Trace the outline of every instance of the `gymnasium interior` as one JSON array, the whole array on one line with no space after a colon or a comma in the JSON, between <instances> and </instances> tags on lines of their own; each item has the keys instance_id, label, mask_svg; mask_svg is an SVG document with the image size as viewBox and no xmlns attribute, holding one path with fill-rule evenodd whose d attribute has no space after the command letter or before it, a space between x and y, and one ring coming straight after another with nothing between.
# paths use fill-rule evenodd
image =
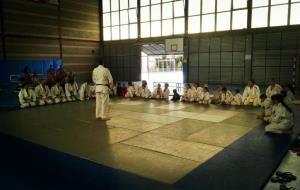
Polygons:
<instances>
[{"instance_id":1,"label":"gymnasium interior","mask_svg":"<svg viewBox=\"0 0 300 190\"><path fill-rule=\"evenodd\" d=\"M300 47L300 0L0 0L0 189L35 190L81 189L126 190L162 190L166 189L203 190L284 190L300 188ZM95 118L95 98L23 108L19 100L24 72L28 74L30 80L37 76L38 81L47 81L50 69L56 75L59 70L72 76L79 88L85 83L92 85L92 73L100 64L109 69L115 85L128 89L130 82L139 87L145 80L151 92L167 83L171 94L165 99L148 98L111 95L109 105L110 120L103 122ZM219 86L233 93L238 89L242 95L250 80L259 86L260 94L264 94L272 81L279 85L292 89L295 98L287 109L291 108L293 126L289 132L280 134L266 132L267 122L258 118L264 106L234 105L220 103L202 104L197 101L172 101L173 88L183 97L186 92L187 85L197 85L208 90L212 99Z\"/></svg>"}]
</instances>

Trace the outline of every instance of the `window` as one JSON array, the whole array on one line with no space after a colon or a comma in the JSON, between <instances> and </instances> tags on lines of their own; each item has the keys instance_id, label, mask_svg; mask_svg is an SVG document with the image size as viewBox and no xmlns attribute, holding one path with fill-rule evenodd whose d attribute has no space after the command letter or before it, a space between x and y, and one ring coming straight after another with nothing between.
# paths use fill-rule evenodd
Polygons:
<instances>
[{"instance_id":1,"label":"window","mask_svg":"<svg viewBox=\"0 0 300 190\"><path fill-rule=\"evenodd\" d=\"M155 37L166 36L176 34L183 34L185 26L184 19L184 0L144 0L146 1L140 0L141 6L141 19L140 17L141 23L141 37Z\"/></svg>"},{"instance_id":2,"label":"window","mask_svg":"<svg viewBox=\"0 0 300 190\"><path fill-rule=\"evenodd\" d=\"M291 5L289 5L289 0L253 0L252 9L252 20L251 27L254 28L269 27L278 26L285 26L289 24L288 18L289 12L289 6L291 6L290 15L290 24L295 23L297 23L297 18L293 16L295 13L293 9L295 4L297 4L293 2L297 2L300 0L291 0ZM298 15L298 19L300 19L299 14Z\"/></svg>"},{"instance_id":3,"label":"window","mask_svg":"<svg viewBox=\"0 0 300 190\"><path fill-rule=\"evenodd\" d=\"M114 40L120 40L133 39L138 37L137 32L137 0L103 0L102 2L103 22L102 20L103 26L103 38L105 41Z\"/></svg>"},{"instance_id":4,"label":"window","mask_svg":"<svg viewBox=\"0 0 300 190\"><path fill-rule=\"evenodd\" d=\"M292 4L291 3L290 18L290 23L291 25L300 24L300 0L291 0Z\"/></svg>"}]
</instances>

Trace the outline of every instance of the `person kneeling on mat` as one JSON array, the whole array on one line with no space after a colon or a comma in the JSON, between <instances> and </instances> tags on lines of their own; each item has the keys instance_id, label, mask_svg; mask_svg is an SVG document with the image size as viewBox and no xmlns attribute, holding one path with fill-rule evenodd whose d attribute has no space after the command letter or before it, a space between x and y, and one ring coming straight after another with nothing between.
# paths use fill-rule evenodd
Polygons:
<instances>
[{"instance_id":1,"label":"person kneeling on mat","mask_svg":"<svg viewBox=\"0 0 300 190\"><path fill-rule=\"evenodd\" d=\"M291 109L284 103L282 96L278 94L279 95L274 95L271 97L272 105L272 111L270 117L265 117L264 120L265 121L269 123L266 127L265 130L267 132L272 133L287 134L292 133L292 129L294 124L293 121L293 113Z\"/></svg>"}]
</instances>

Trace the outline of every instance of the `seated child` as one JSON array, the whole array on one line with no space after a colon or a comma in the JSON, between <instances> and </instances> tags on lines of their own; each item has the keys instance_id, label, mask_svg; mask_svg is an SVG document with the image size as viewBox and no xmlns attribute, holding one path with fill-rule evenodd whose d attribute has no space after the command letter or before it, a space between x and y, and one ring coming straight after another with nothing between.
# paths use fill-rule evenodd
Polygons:
<instances>
[{"instance_id":1,"label":"seated child","mask_svg":"<svg viewBox=\"0 0 300 190\"><path fill-rule=\"evenodd\" d=\"M261 114L257 116L257 119L262 119L263 121L263 118L268 117L270 117L272 111L271 100L267 98L266 94L262 94L261 96L260 94L260 106L264 109L261 112Z\"/></svg>"},{"instance_id":2,"label":"seated child","mask_svg":"<svg viewBox=\"0 0 300 190\"><path fill-rule=\"evenodd\" d=\"M85 82L82 84L81 85L79 89L79 99L80 101L89 100L91 95L90 91L90 87L88 83L89 82Z\"/></svg>"},{"instance_id":3,"label":"seated child","mask_svg":"<svg viewBox=\"0 0 300 190\"><path fill-rule=\"evenodd\" d=\"M268 123L269 123L265 128L265 132L272 133L277 133L281 134L292 133L292 129L294 124L293 119L293 113L291 109L285 104L281 95L274 95L271 97L272 105L272 112L270 116L271 117L265 117L264 120Z\"/></svg>"},{"instance_id":4,"label":"seated child","mask_svg":"<svg viewBox=\"0 0 300 190\"><path fill-rule=\"evenodd\" d=\"M208 87L204 87L203 90L203 91L200 95L199 100L199 104L209 104L211 103L209 90Z\"/></svg>"},{"instance_id":5,"label":"seated child","mask_svg":"<svg viewBox=\"0 0 300 190\"><path fill-rule=\"evenodd\" d=\"M162 84L158 83L157 88L155 88L152 94L152 98L159 99L161 99L163 94L162 93L161 85Z\"/></svg>"},{"instance_id":6,"label":"seated child","mask_svg":"<svg viewBox=\"0 0 300 190\"><path fill-rule=\"evenodd\" d=\"M226 89L228 88L224 87L222 89L221 100L221 104L227 105L231 104L232 99L233 97L232 93L228 90Z\"/></svg>"},{"instance_id":7,"label":"seated child","mask_svg":"<svg viewBox=\"0 0 300 190\"><path fill-rule=\"evenodd\" d=\"M31 106L32 107L36 106L36 98L35 94L33 90L29 89L29 87L27 83L23 83L21 86L20 92L19 92L18 96L19 98L20 108L26 108Z\"/></svg>"},{"instance_id":8,"label":"seated child","mask_svg":"<svg viewBox=\"0 0 300 190\"><path fill-rule=\"evenodd\" d=\"M212 101L213 104L220 104L221 103L222 91L222 87L223 86L219 85L216 87L216 91L215 89L214 95Z\"/></svg>"},{"instance_id":9,"label":"seated child","mask_svg":"<svg viewBox=\"0 0 300 190\"><path fill-rule=\"evenodd\" d=\"M51 87L51 91L52 99L53 99L55 103L65 102L67 101L63 89L60 84L59 81L58 82L57 80L55 85Z\"/></svg>"},{"instance_id":10,"label":"seated child","mask_svg":"<svg viewBox=\"0 0 300 190\"><path fill-rule=\"evenodd\" d=\"M238 89L235 90L235 96L234 94L233 98L231 102L231 105L242 105L242 95L240 94L240 90Z\"/></svg>"},{"instance_id":11,"label":"seated child","mask_svg":"<svg viewBox=\"0 0 300 190\"><path fill-rule=\"evenodd\" d=\"M181 101L185 101L192 102L194 101L193 95L193 91L190 84L186 84L184 92L181 98Z\"/></svg>"},{"instance_id":12,"label":"seated child","mask_svg":"<svg viewBox=\"0 0 300 190\"><path fill-rule=\"evenodd\" d=\"M42 106L43 105L48 104L52 104L53 102L50 90L48 86L46 85L45 84L46 81L41 81L38 83L40 84L35 87L36 100L37 98L38 105Z\"/></svg>"},{"instance_id":13,"label":"seated child","mask_svg":"<svg viewBox=\"0 0 300 190\"><path fill-rule=\"evenodd\" d=\"M168 86L169 88L169 84L167 83L165 83L164 88L162 95L162 98L166 99L170 98L169 97L170 92Z\"/></svg>"},{"instance_id":14,"label":"seated child","mask_svg":"<svg viewBox=\"0 0 300 190\"><path fill-rule=\"evenodd\" d=\"M174 101L175 102L180 100L180 96L175 88L174 90L173 88L173 96L171 100L172 101Z\"/></svg>"},{"instance_id":15,"label":"seated child","mask_svg":"<svg viewBox=\"0 0 300 190\"><path fill-rule=\"evenodd\" d=\"M73 80L66 80L65 87L65 92L67 99L69 102L72 101L76 101L78 93L78 87L77 83Z\"/></svg>"},{"instance_id":16,"label":"seated child","mask_svg":"<svg viewBox=\"0 0 300 190\"><path fill-rule=\"evenodd\" d=\"M137 97L146 98L146 99L151 98L151 92L148 88L147 85L147 81L143 80L142 82L142 86L139 88L137 92L135 92L135 93Z\"/></svg>"},{"instance_id":17,"label":"seated child","mask_svg":"<svg viewBox=\"0 0 300 190\"><path fill-rule=\"evenodd\" d=\"M133 98L135 95L135 89L132 82L129 82L128 85L127 91L125 95L126 98Z\"/></svg>"}]
</instances>

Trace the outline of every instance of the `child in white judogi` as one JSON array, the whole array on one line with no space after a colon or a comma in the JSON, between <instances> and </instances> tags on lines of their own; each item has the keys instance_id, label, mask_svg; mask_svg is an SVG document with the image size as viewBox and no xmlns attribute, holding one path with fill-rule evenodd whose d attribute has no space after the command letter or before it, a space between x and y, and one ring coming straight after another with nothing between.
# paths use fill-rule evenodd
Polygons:
<instances>
[{"instance_id":1,"label":"child in white judogi","mask_svg":"<svg viewBox=\"0 0 300 190\"><path fill-rule=\"evenodd\" d=\"M35 94L33 90L29 89L27 84L23 84L18 95L19 98L20 108L26 108L31 106L32 107L36 106L36 98Z\"/></svg>"},{"instance_id":2,"label":"child in white judogi","mask_svg":"<svg viewBox=\"0 0 300 190\"><path fill-rule=\"evenodd\" d=\"M260 106L262 107L262 111L261 111L260 115L257 116L257 119L262 119L262 120L266 117L270 117L272 110L271 99L267 98L266 94L262 94L261 96L260 94Z\"/></svg>"},{"instance_id":3,"label":"child in white judogi","mask_svg":"<svg viewBox=\"0 0 300 190\"><path fill-rule=\"evenodd\" d=\"M286 91L288 97L293 101L295 100L295 96L294 89L292 85L285 85L284 87L284 91Z\"/></svg>"},{"instance_id":4,"label":"child in white judogi","mask_svg":"<svg viewBox=\"0 0 300 190\"><path fill-rule=\"evenodd\" d=\"M146 98L151 98L151 92L148 88L147 86L147 82L146 81L142 81L142 85L139 89L137 93L136 91L136 96L139 97L144 98L148 99Z\"/></svg>"},{"instance_id":5,"label":"child in white judogi","mask_svg":"<svg viewBox=\"0 0 300 190\"><path fill-rule=\"evenodd\" d=\"M169 97L170 92L168 86L169 88L169 84L167 83L165 83L162 95L162 98L166 99L170 98Z\"/></svg>"},{"instance_id":6,"label":"child in white judogi","mask_svg":"<svg viewBox=\"0 0 300 190\"><path fill-rule=\"evenodd\" d=\"M38 83L40 84L35 87L35 92L38 104L39 105L41 106L47 104L53 104L53 102L50 90L48 86L46 84L45 86L45 81L41 81Z\"/></svg>"},{"instance_id":7,"label":"child in white judogi","mask_svg":"<svg viewBox=\"0 0 300 190\"><path fill-rule=\"evenodd\" d=\"M163 94L162 90L161 85L162 84L158 83L157 88L156 87L152 93L152 98L159 99L161 99L163 95Z\"/></svg>"},{"instance_id":8,"label":"child in white judogi","mask_svg":"<svg viewBox=\"0 0 300 190\"><path fill-rule=\"evenodd\" d=\"M247 85L244 90L243 97L243 104L245 105L249 105L258 106L259 104L260 90L258 86L257 86L253 80L249 80Z\"/></svg>"},{"instance_id":9,"label":"child in white judogi","mask_svg":"<svg viewBox=\"0 0 300 190\"><path fill-rule=\"evenodd\" d=\"M135 89L132 83L133 82L129 82L128 84L127 91L125 94L125 98L133 98L135 94Z\"/></svg>"},{"instance_id":10,"label":"child in white judogi","mask_svg":"<svg viewBox=\"0 0 300 190\"><path fill-rule=\"evenodd\" d=\"M221 100L221 104L231 104L231 102L233 98L233 97L232 93L228 90L226 89L228 88L224 87L222 89Z\"/></svg>"},{"instance_id":11,"label":"child in white judogi","mask_svg":"<svg viewBox=\"0 0 300 190\"><path fill-rule=\"evenodd\" d=\"M195 87L196 85L196 89L194 97L196 101L200 101L200 97L203 92L203 89L198 82L197 84L196 82Z\"/></svg>"},{"instance_id":12,"label":"child in white judogi","mask_svg":"<svg viewBox=\"0 0 300 190\"><path fill-rule=\"evenodd\" d=\"M240 94L240 90L238 89L235 90L235 96L234 94L233 98L231 102L231 105L242 105L242 95Z\"/></svg>"},{"instance_id":13,"label":"child in white judogi","mask_svg":"<svg viewBox=\"0 0 300 190\"><path fill-rule=\"evenodd\" d=\"M211 102L210 95L208 87L204 87L202 93L200 93L199 100L199 104L210 104Z\"/></svg>"},{"instance_id":14,"label":"child in white judogi","mask_svg":"<svg viewBox=\"0 0 300 190\"><path fill-rule=\"evenodd\" d=\"M72 80L71 81L67 81L65 85L65 92L67 99L69 102L72 101L76 101L76 98L78 94L78 86L76 82Z\"/></svg>"},{"instance_id":15,"label":"child in white judogi","mask_svg":"<svg viewBox=\"0 0 300 190\"><path fill-rule=\"evenodd\" d=\"M282 92L282 87L278 84L276 84L275 79L272 79L269 86L268 87L266 91L266 94L268 98L271 98L272 95L280 94L281 90Z\"/></svg>"},{"instance_id":16,"label":"child in white judogi","mask_svg":"<svg viewBox=\"0 0 300 190\"><path fill-rule=\"evenodd\" d=\"M271 97L272 105L272 111L270 116L269 117L265 117L264 120L265 121L269 123L265 128L265 132L282 134L283 133L291 133L294 124L293 119L293 115L292 111L283 101L283 99L281 95L274 95Z\"/></svg>"},{"instance_id":17,"label":"child in white judogi","mask_svg":"<svg viewBox=\"0 0 300 190\"><path fill-rule=\"evenodd\" d=\"M65 94L62 87L59 82L55 82L57 83L55 85L51 87L51 93L52 99L53 99L55 103L65 102L67 101L65 95Z\"/></svg>"},{"instance_id":18,"label":"child in white judogi","mask_svg":"<svg viewBox=\"0 0 300 190\"><path fill-rule=\"evenodd\" d=\"M85 82L82 84L81 85L79 89L79 99L80 101L89 100L91 95L90 91L90 87L88 83L89 82Z\"/></svg>"},{"instance_id":19,"label":"child in white judogi","mask_svg":"<svg viewBox=\"0 0 300 190\"><path fill-rule=\"evenodd\" d=\"M181 97L181 101L185 101L192 102L194 101L194 97L193 96L194 94L190 84L186 84L186 85L183 95Z\"/></svg>"},{"instance_id":20,"label":"child in white judogi","mask_svg":"<svg viewBox=\"0 0 300 190\"><path fill-rule=\"evenodd\" d=\"M220 85L219 84L216 88L215 92L214 93L212 102L213 104L217 104L221 103L222 91L222 86Z\"/></svg>"}]
</instances>

